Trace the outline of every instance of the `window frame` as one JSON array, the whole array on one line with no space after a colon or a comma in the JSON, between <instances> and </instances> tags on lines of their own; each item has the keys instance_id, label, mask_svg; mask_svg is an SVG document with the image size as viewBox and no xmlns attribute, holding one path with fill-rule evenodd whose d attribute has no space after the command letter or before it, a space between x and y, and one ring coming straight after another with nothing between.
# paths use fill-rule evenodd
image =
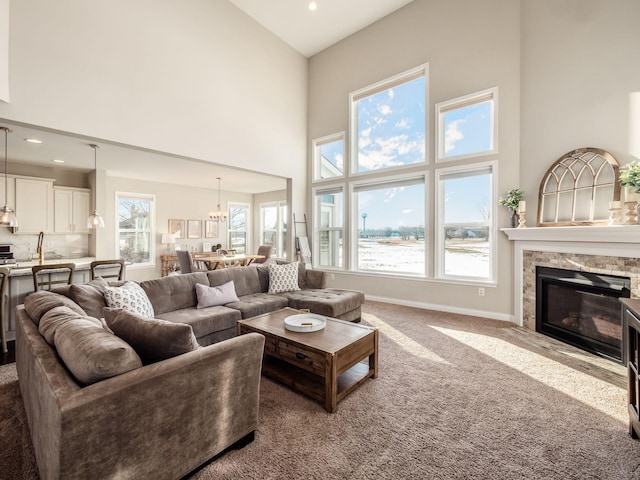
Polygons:
<instances>
[{"instance_id":1,"label":"window frame","mask_svg":"<svg viewBox=\"0 0 640 480\"><path fill-rule=\"evenodd\" d=\"M424 279L429 277L429 269L430 265L429 258L430 245L429 212L429 172L425 170L420 170L402 174L390 175L353 181L349 185L350 208L349 217L351 225L355 230L350 229L349 255L350 259L349 271L370 275L398 276L404 278L417 278ZM393 184L404 182L411 185L422 184L424 188L424 218L424 240L425 244L424 261L424 268L422 273L401 272L380 270L359 269L359 254L358 250L359 232L359 204L357 196L360 189L369 187L373 189L389 187Z\"/></svg>"},{"instance_id":2,"label":"window frame","mask_svg":"<svg viewBox=\"0 0 640 480\"><path fill-rule=\"evenodd\" d=\"M480 162L455 166L450 166L436 169L434 186L435 202L434 251L434 279L462 283L477 283L496 286L497 282L497 208L498 162L493 160L488 162ZM450 174L460 174L484 171L488 169L491 171L490 192L489 197L490 219L487 223L489 230L489 277L481 277L454 275L445 275L445 248L444 229L447 225L444 221L444 211L445 205L444 198L443 177Z\"/></svg>"},{"instance_id":3,"label":"window frame","mask_svg":"<svg viewBox=\"0 0 640 480\"><path fill-rule=\"evenodd\" d=\"M490 155L498 154L498 88L497 86L435 104L435 162L440 163L475 158ZM491 149L486 151L457 155L445 157L445 140L444 136L446 132L444 124L444 117L447 112L458 109L486 102L490 99L491 103Z\"/></svg>"},{"instance_id":4,"label":"window frame","mask_svg":"<svg viewBox=\"0 0 640 480\"><path fill-rule=\"evenodd\" d=\"M285 244L286 232L285 226L287 202L283 200L279 200L275 201L265 202L259 204L260 226L259 236L260 240L260 245L265 245L264 238L265 229L264 226L264 208L276 208L276 229L267 231L275 233L275 245L273 245L273 251L272 256L275 258L286 258Z\"/></svg>"},{"instance_id":5,"label":"window frame","mask_svg":"<svg viewBox=\"0 0 640 480\"><path fill-rule=\"evenodd\" d=\"M249 203L239 202L227 202L227 211L229 212L227 234L227 249L232 249L234 248L231 243L231 239L232 233L239 232L244 232L245 236L245 252L236 252L240 254L243 253L247 254L251 244L251 231L250 227L251 223L251 206ZM232 229L231 222L231 210L235 208L241 208L246 209L246 217L244 229Z\"/></svg>"},{"instance_id":6,"label":"window frame","mask_svg":"<svg viewBox=\"0 0 640 480\"><path fill-rule=\"evenodd\" d=\"M348 264L348 232L346 228L347 198L343 184L334 184L330 185L325 185L312 188L313 209L314 215L313 244L315 247L312 252L313 265L325 270L346 271ZM342 265L333 266L320 264L320 257L321 233L325 231L330 232L342 232ZM342 222L340 227L335 227L321 228L322 210L321 196L329 194L334 194L339 192L342 196Z\"/></svg>"},{"instance_id":7,"label":"window frame","mask_svg":"<svg viewBox=\"0 0 640 480\"><path fill-rule=\"evenodd\" d=\"M115 194L115 252L120 260L120 237L121 233L144 232L148 232L149 238L149 262L131 263L127 263L127 269L135 269L155 267L156 265L156 194L151 194L130 192L116 191ZM121 229L119 219L120 201L123 199L140 199L149 200L149 229Z\"/></svg>"},{"instance_id":8,"label":"window frame","mask_svg":"<svg viewBox=\"0 0 640 480\"><path fill-rule=\"evenodd\" d=\"M349 95L349 163L349 174L345 177L352 178L370 175L378 175L384 172L391 172L421 166L428 166L429 162L429 117L428 113L429 99L429 63L425 63L352 92ZM425 102L424 150L424 160L420 162L374 170L362 172L359 171L359 141L357 102L362 99L376 94L391 88L407 83L423 76L425 80L425 87L424 98Z\"/></svg>"},{"instance_id":9,"label":"window frame","mask_svg":"<svg viewBox=\"0 0 640 480\"><path fill-rule=\"evenodd\" d=\"M317 138L312 141L313 174L313 181L333 181L344 178L348 175L347 168L348 170L348 164L346 152L347 151L346 144L346 131L342 131L336 133ZM322 166L320 161L320 147L327 144L331 143L341 141L343 142L342 154L343 158L343 169L342 174L331 177L323 178L321 176Z\"/></svg>"}]
</instances>

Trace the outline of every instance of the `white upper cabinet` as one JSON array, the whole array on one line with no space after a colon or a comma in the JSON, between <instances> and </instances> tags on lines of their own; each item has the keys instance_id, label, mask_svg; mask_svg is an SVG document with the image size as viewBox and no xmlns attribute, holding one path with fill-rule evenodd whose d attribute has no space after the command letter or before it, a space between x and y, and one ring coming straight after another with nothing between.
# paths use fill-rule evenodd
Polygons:
<instances>
[{"instance_id":1,"label":"white upper cabinet","mask_svg":"<svg viewBox=\"0 0 640 480\"><path fill-rule=\"evenodd\" d=\"M54 229L55 233L89 233L86 223L90 212L90 190L86 189L67 187L54 187Z\"/></svg>"},{"instance_id":2,"label":"white upper cabinet","mask_svg":"<svg viewBox=\"0 0 640 480\"><path fill-rule=\"evenodd\" d=\"M8 193L5 201L5 180L4 175L0 175L0 206L4 206L6 200L6 204L10 207L15 210L15 178L11 176L7 176L6 180Z\"/></svg>"},{"instance_id":3,"label":"white upper cabinet","mask_svg":"<svg viewBox=\"0 0 640 480\"><path fill-rule=\"evenodd\" d=\"M22 234L43 232L48 233L53 232L53 179L40 179L15 177L15 211L19 222L18 233Z\"/></svg>"}]
</instances>

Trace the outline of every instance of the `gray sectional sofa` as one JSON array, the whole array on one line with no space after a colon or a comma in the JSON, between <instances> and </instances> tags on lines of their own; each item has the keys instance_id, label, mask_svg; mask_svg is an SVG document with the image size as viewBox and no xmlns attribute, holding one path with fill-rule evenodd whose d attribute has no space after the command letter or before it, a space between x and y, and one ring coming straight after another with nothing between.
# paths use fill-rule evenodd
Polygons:
<instances>
[{"instance_id":1,"label":"gray sectional sofa","mask_svg":"<svg viewBox=\"0 0 640 480\"><path fill-rule=\"evenodd\" d=\"M140 286L153 306L155 319L142 319L141 324L151 323L150 337L165 337L165 345L173 345L174 337L159 332L179 332L187 349L170 357L161 355L146 363L137 343L128 343L104 327L99 318L104 315L108 327L129 326L129 318L119 324L109 322L127 311L105 308L104 287L99 284L74 285L47 292L32 293L17 310L16 339L16 361L19 381L41 479L180 478L227 449L252 441L258 419L259 389L264 337L258 334L236 336L236 321L289 306L347 320L359 321L364 296L361 292L326 289L323 272L299 268L298 290L269 295L269 271L267 267L242 267L165 277L141 282ZM215 287L233 280L238 301L199 309L195 284ZM87 368L88 363L99 378L80 376Z\"/></svg>"}]
</instances>

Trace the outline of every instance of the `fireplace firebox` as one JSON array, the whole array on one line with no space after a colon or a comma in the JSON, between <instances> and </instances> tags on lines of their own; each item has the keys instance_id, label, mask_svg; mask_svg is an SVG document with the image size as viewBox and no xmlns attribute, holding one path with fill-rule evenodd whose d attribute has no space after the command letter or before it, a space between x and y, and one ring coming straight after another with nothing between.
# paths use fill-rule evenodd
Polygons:
<instances>
[{"instance_id":1,"label":"fireplace firebox","mask_svg":"<svg viewBox=\"0 0 640 480\"><path fill-rule=\"evenodd\" d=\"M536 270L536 331L587 351L620 363L622 362L622 333L620 297L630 297L631 278L538 266Z\"/></svg>"}]
</instances>

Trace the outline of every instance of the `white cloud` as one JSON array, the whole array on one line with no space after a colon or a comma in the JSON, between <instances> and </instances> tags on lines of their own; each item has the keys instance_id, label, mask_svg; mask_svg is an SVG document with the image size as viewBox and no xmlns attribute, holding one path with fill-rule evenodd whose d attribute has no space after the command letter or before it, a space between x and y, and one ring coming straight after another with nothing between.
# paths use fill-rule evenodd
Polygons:
<instances>
[{"instance_id":1,"label":"white cloud","mask_svg":"<svg viewBox=\"0 0 640 480\"><path fill-rule=\"evenodd\" d=\"M388 96L391 101L394 97L394 91L392 88L388 90Z\"/></svg>"},{"instance_id":2,"label":"white cloud","mask_svg":"<svg viewBox=\"0 0 640 480\"><path fill-rule=\"evenodd\" d=\"M409 119L407 118L403 118L395 124L395 128L400 129L409 129L411 128Z\"/></svg>"},{"instance_id":3,"label":"white cloud","mask_svg":"<svg viewBox=\"0 0 640 480\"><path fill-rule=\"evenodd\" d=\"M402 214L409 214L413 212L413 210L411 209L406 209L402 211Z\"/></svg>"},{"instance_id":4,"label":"white cloud","mask_svg":"<svg viewBox=\"0 0 640 480\"><path fill-rule=\"evenodd\" d=\"M382 104L377 106L377 110L380 114L384 115L388 115L393 112L390 106L385 104Z\"/></svg>"},{"instance_id":5,"label":"white cloud","mask_svg":"<svg viewBox=\"0 0 640 480\"><path fill-rule=\"evenodd\" d=\"M462 133L458 128L460 124L464 123L467 120L461 119L452 122L448 125L445 134L445 153L449 152L455 148L455 143L465 138Z\"/></svg>"},{"instance_id":6,"label":"white cloud","mask_svg":"<svg viewBox=\"0 0 640 480\"><path fill-rule=\"evenodd\" d=\"M334 163L339 169L343 171L344 163L344 159L343 154L339 153L334 156Z\"/></svg>"}]
</instances>

